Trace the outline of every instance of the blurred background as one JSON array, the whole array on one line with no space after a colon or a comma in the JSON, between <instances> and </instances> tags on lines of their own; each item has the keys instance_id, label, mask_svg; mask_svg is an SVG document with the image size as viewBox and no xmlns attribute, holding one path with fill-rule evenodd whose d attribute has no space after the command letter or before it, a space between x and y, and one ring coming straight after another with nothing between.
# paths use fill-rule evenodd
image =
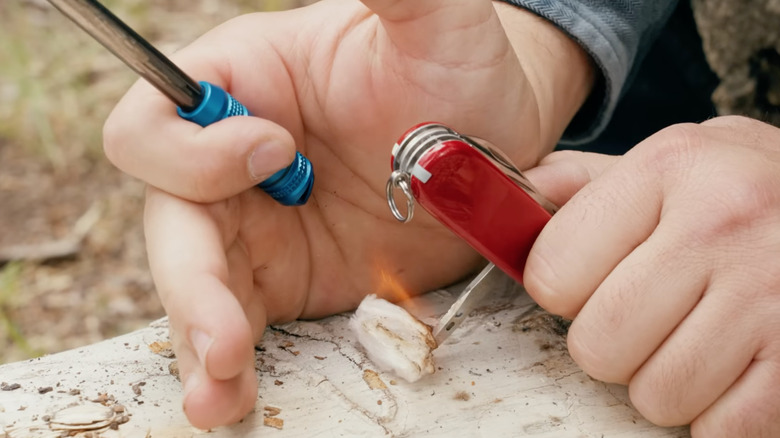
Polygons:
<instances>
[{"instance_id":1,"label":"blurred background","mask_svg":"<svg viewBox=\"0 0 780 438\"><path fill-rule=\"evenodd\" d=\"M138 77L44 0L0 0L0 364L73 348L135 330L164 315L148 271L142 231L143 184L119 172L103 157L101 128L112 107ZM710 97L719 81L707 65L690 3L682 1L635 75L607 130L594 142L580 148L618 155L660 128L679 122L700 122L716 114ZM170 54L225 20L247 12L280 10L303 6L316 0L103 0L105 5L164 53Z\"/></svg>"},{"instance_id":2,"label":"blurred background","mask_svg":"<svg viewBox=\"0 0 780 438\"><path fill-rule=\"evenodd\" d=\"M139 328L164 315L148 272L142 232L143 184L119 172L103 157L101 127L112 107L138 77L45 0L0 0L0 364L77 347ZM168 55L223 21L243 13L286 9L301 6L306 0L104 0L103 4Z\"/></svg>"}]
</instances>

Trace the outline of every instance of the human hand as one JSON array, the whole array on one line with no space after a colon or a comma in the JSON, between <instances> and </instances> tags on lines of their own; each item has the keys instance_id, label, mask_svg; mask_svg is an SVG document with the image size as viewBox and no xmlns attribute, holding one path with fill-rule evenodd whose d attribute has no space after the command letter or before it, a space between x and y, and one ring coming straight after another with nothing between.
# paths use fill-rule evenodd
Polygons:
<instances>
[{"instance_id":1,"label":"human hand","mask_svg":"<svg viewBox=\"0 0 780 438\"><path fill-rule=\"evenodd\" d=\"M243 16L214 30L175 56L175 61L194 77L220 85L245 104L256 117L233 117L203 128L177 118L172 104L144 82L137 83L115 109L105 128L105 153L120 169L151 183L144 217L150 265L160 297L168 314L185 390L184 409L193 426L208 428L237 421L254 406L257 393L252 348L268 323L322 316L354 308L368 292L393 298L382 277L392 278L411 294L434 289L464 276L479 263L479 256L430 217L422 215L403 227L391 217L383 195L391 146L400 134L419 121L440 120L462 132L488 139L509 154L521 168L530 166L551 148L589 91L593 75L585 53L553 26L522 10L484 0L392 0L330 1L289 12ZM294 208L280 206L258 190L245 190L291 162L296 145L312 162L317 180L309 204ZM508 38L495 11L514 27Z\"/></svg>"},{"instance_id":2,"label":"human hand","mask_svg":"<svg viewBox=\"0 0 780 438\"><path fill-rule=\"evenodd\" d=\"M539 236L528 259L524 276L526 290L547 310L574 319L567 336L570 355L590 375L598 380L628 384L632 403L650 421L664 426L690 424L693 437L780 437L780 203L780 129L750 119L724 116L697 125L678 125L655 134L621 158L574 152L554 153L525 175L554 202L563 206Z\"/></svg>"}]
</instances>

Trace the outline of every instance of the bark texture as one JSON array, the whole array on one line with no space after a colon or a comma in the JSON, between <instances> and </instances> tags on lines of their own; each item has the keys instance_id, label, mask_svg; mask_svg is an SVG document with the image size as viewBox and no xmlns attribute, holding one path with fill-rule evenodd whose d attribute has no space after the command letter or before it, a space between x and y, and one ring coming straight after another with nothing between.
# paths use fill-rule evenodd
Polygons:
<instances>
[{"instance_id":1,"label":"bark texture","mask_svg":"<svg viewBox=\"0 0 780 438\"><path fill-rule=\"evenodd\" d=\"M780 0L692 0L693 10L699 32L702 38L704 51L710 66L720 79L720 84L712 95L713 101L720 114L743 115L753 117L780 126Z\"/></svg>"}]
</instances>

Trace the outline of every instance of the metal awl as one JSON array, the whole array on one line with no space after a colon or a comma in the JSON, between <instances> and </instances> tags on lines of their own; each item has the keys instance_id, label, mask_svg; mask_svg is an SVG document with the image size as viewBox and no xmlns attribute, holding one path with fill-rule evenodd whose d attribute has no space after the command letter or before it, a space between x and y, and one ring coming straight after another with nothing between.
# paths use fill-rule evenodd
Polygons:
<instances>
[{"instance_id":1,"label":"metal awl","mask_svg":"<svg viewBox=\"0 0 780 438\"><path fill-rule=\"evenodd\" d=\"M180 117L204 127L230 117L251 115L247 108L226 91L214 84L205 81L197 82L183 71L131 28L96 0L48 0L51 4L69 18L177 105L177 112ZM293 163L256 185L282 205L296 206L305 204L312 192L314 177L312 165L300 152L296 152Z\"/></svg>"}]
</instances>

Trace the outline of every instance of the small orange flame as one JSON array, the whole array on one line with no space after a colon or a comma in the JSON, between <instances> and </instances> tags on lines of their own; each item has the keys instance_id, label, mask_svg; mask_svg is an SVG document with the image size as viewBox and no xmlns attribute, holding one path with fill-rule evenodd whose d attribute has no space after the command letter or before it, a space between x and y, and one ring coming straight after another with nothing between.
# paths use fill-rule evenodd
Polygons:
<instances>
[{"instance_id":1,"label":"small orange flame","mask_svg":"<svg viewBox=\"0 0 780 438\"><path fill-rule=\"evenodd\" d=\"M388 299L389 301L396 302L406 301L412 298L411 294L407 291L395 277L384 269L380 267L379 272L379 277L378 286L376 292L378 296Z\"/></svg>"},{"instance_id":2,"label":"small orange flame","mask_svg":"<svg viewBox=\"0 0 780 438\"><path fill-rule=\"evenodd\" d=\"M377 277L375 280L376 288L374 292L377 296L399 305L414 315L424 315L426 310L417 304L411 299L417 294L412 294L407 287L404 286L397 275L392 274L391 271L385 268L386 264L381 263L377 263L375 270Z\"/></svg>"}]
</instances>

